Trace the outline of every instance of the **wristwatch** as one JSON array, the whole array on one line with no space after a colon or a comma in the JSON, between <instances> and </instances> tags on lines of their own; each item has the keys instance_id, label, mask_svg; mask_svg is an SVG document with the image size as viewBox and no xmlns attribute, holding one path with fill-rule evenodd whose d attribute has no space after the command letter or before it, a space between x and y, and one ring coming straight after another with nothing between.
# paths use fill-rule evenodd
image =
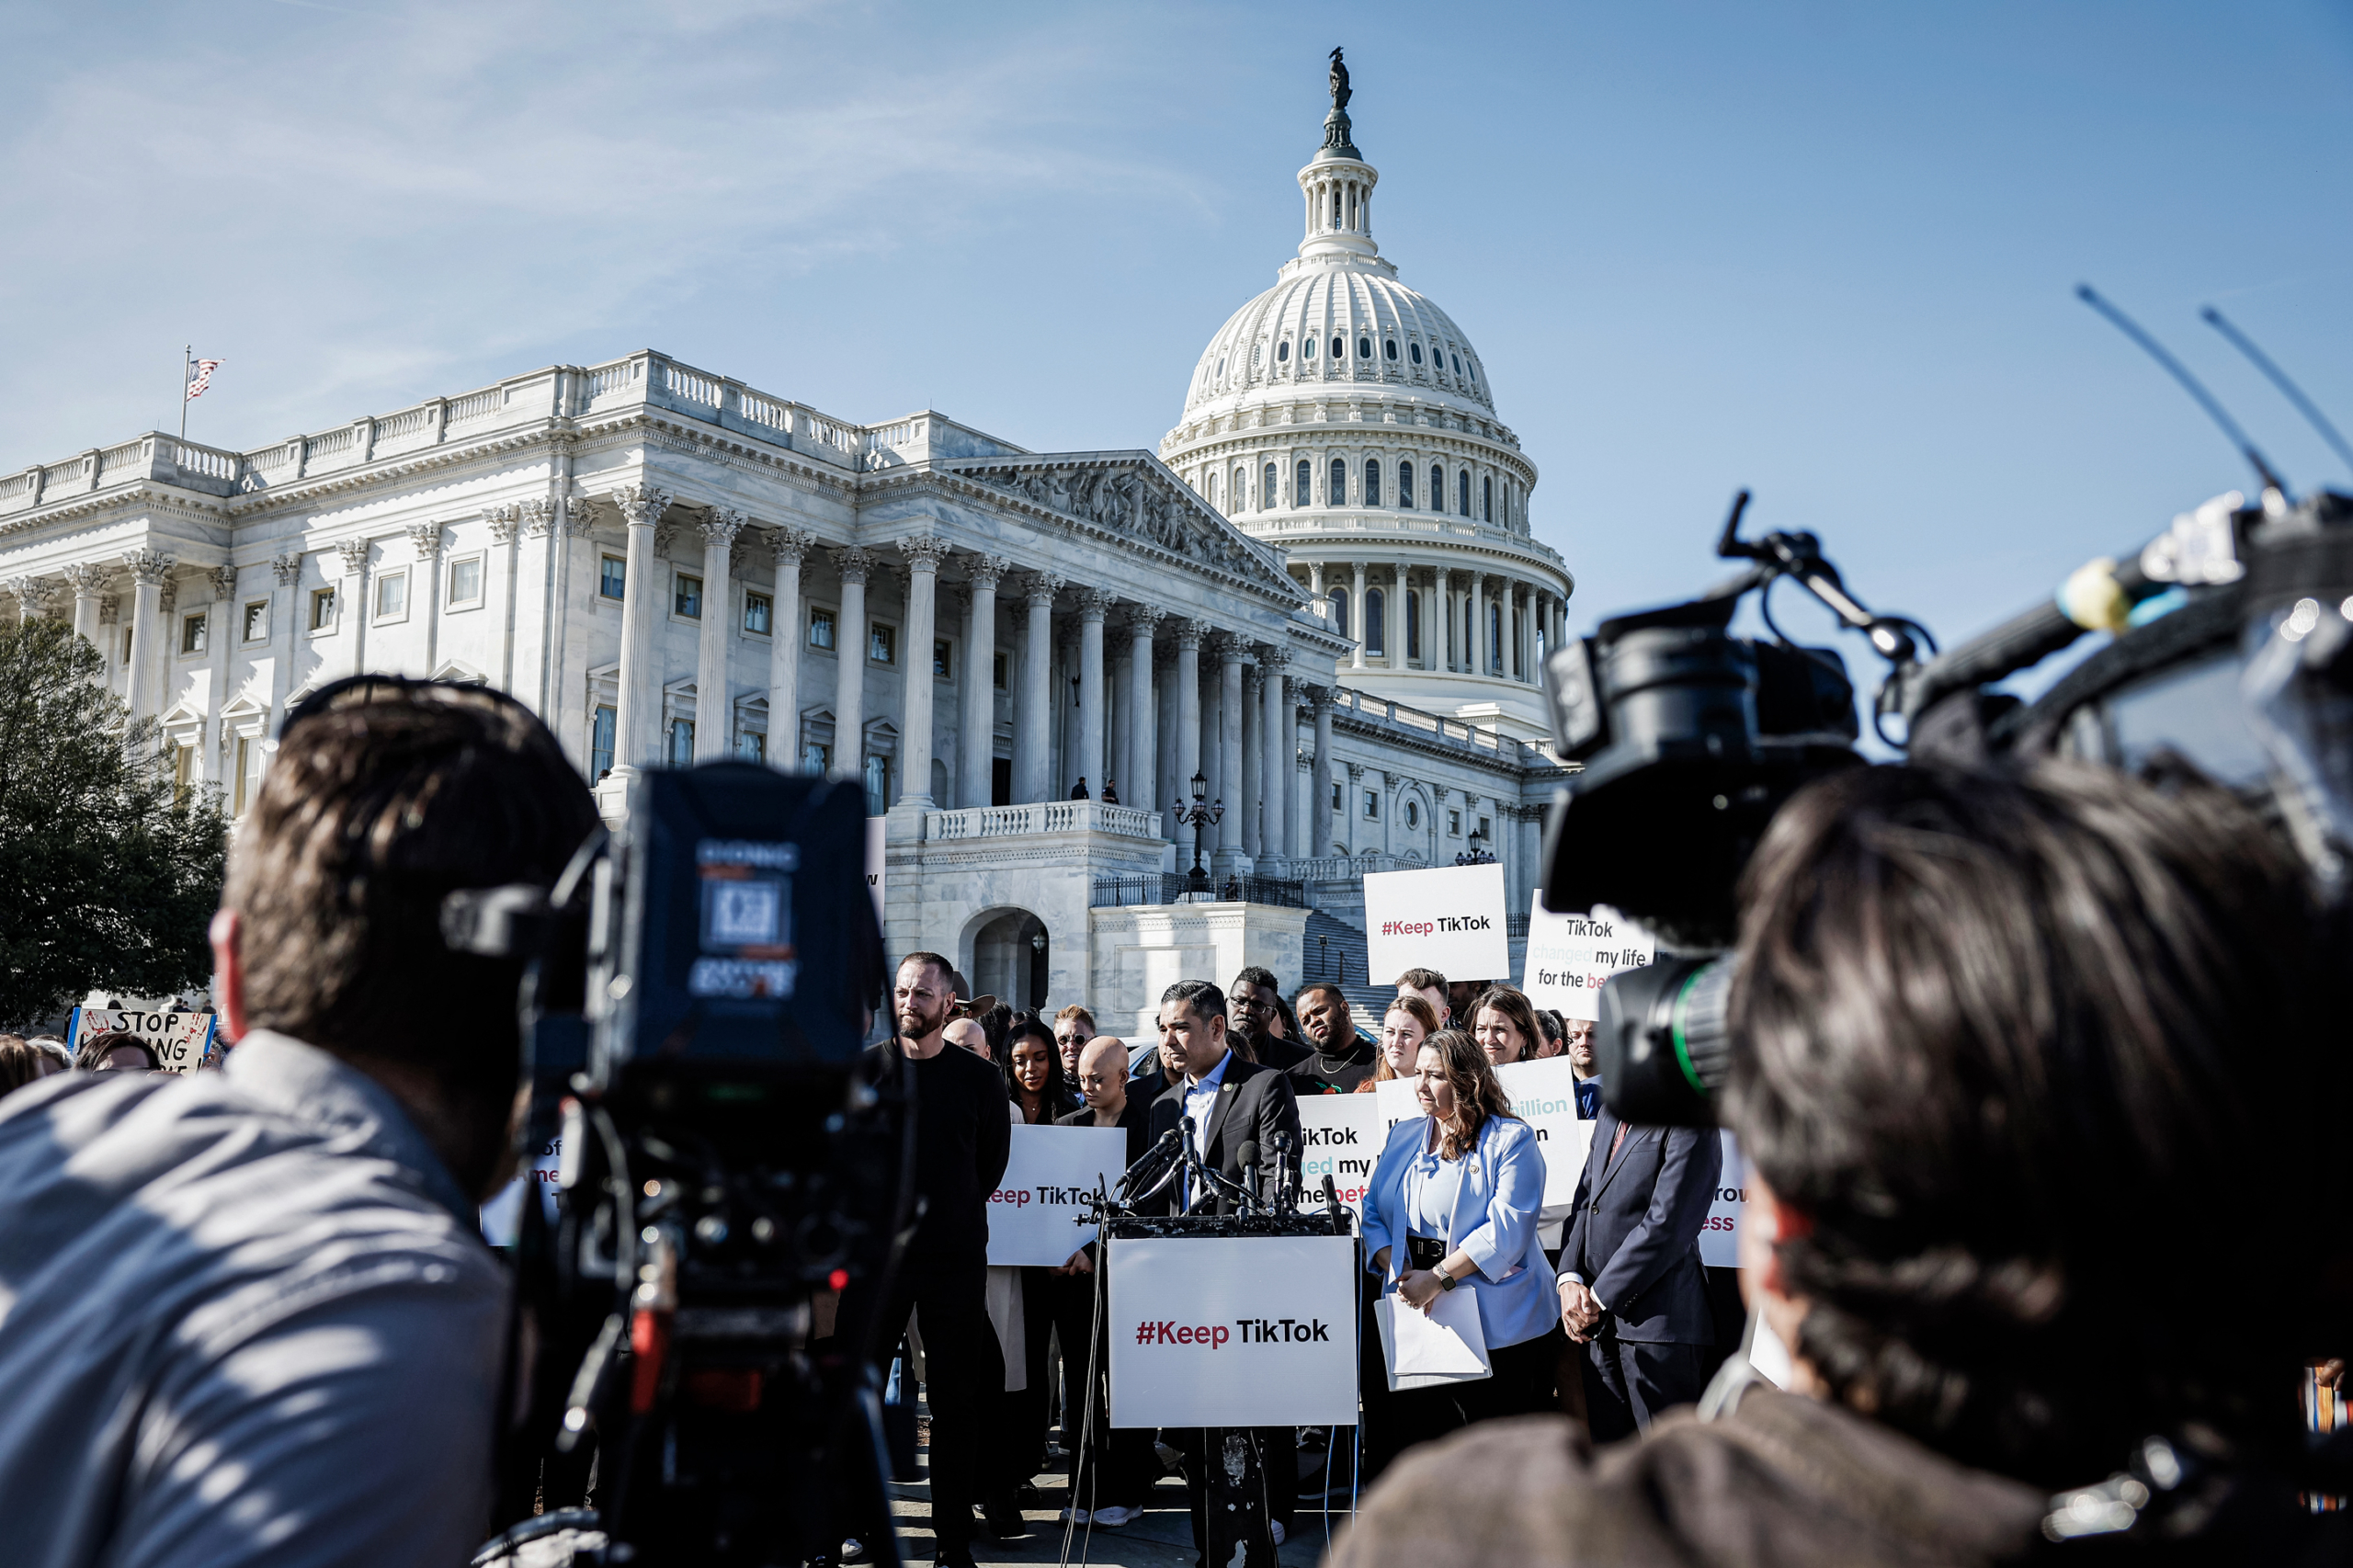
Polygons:
<instances>
[{"instance_id":1,"label":"wristwatch","mask_svg":"<svg viewBox=\"0 0 2353 1568\"><path fill-rule=\"evenodd\" d=\"M1451 1291L1456 1288L1459 1282L1456 1278L1445 1273L1442 1266L1433 1270L1439 1281L1441 1291Z\"/></svg>"}]
</instances>

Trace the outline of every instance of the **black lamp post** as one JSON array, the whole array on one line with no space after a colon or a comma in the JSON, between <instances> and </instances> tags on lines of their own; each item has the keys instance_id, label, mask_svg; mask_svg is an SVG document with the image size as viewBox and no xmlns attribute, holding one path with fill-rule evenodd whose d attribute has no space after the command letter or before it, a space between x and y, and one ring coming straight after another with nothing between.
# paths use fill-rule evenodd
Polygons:
<instances>
[{"instance_id":1,"label":"black lamp post","mask_svg":"<svg viewBox=\"0 0 2353 1568\"><path fill-rule=\"evenodd\" d=\"M1469 836L1469 851L1464 854L1458 854L1454 860L1454 865L1462 866L1492 863L1495 858L1484 848L1485 840L1481 831L1474 827Z\"/></svg>"},{"instance_id":2,"label":"black lamp post","mask_svg":"<svg viewBox=\"0 0 2353 1568\"><path fill-rule=\"evenodd\" d=\"M1207 891L1210 878L1202 863L1202 843L1205 827L1222 822L1223 808L1222 801L1211 802L1207 798L1208 779L1198 770L1190 779L1191 803L1178 806L1176 815L1180 824L1193 826L1196 835L1195 858L1188 880L1195 891Z\"/></svg>"}]
</instances>

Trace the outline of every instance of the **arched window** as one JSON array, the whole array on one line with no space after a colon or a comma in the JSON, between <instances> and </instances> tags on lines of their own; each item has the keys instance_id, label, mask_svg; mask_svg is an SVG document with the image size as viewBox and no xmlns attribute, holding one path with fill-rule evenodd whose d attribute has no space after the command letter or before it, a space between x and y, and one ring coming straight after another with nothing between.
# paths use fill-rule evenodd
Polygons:
<instances>
[{"instance_id":1,"label":"arched window","mask_svg":"<svg viewBox=\"0 0 2353 1568\"><path fill-rule=\"evenodd\" d=\"M1502 652L1503 637L1500 602L1491 601L1488 607L1489 626L1488 632L1488 648L1485 667L1488 671L1499 671L1502 665Z\"/></svg>"},{"instance_id":2,"label":"arched window","mask_svg":"<svg viewBox=\"0 0 2353 1568\"><path fill-rule=\"evenodd\" d=\"M1207 500L1213 509L1219 506L1219 476L1213 472L1207 476Z\"/></svg>"},{"instance_id":3,"label":"arched window","mask_svg":"<svg viewBox=\"0 0 2353 1568\"><path fill-rule=\"evenodd\" d=\"M1335 587L1328 591L1326 597L1330 604L1333 627L1338 635L1348 636L1348 589Z\"/></svg>"},{"instance_id":4,"label":"arched window","mask_svg":"<svg viewBox=\"0 0 2353 1568\"><path fill-rule=\"evenodd\" d=\"M1368 460L1365 465L1363 485L1362 504L1368 506L1381 506L1381 465L1378 460Z\"/></svg>"},{"instance_id":5,"label":"arched window","mask_svg":"<svg viewBox=\"0 0 2353 1568\"><path fill-rule=\"evenodd\" d=\"M1368 587L1364 596L1364 619L1363 638L1366 653L1372 654L1384 653L1385 608L1385 596L1382 589Z\"/></svg>"},{"instance_id":6,"label":"arched window","mask_svg":"<svg viewBox=\"0 0 2353 1568\"><path fill-rule=\"evenodd\" d=\"M1295 487L1292 504L1294 507L1302 507L1311 505L1313 498L1313 471L1311 462L1303 458L1296 464Z\"/></svg>"},{"instance_id":7,"label":"arched window","mask_svg":"<svg viewBox=\"0 0 2353 1568\"><path fill-rule=\"evenodd\" d=\"M1387 359L1394 363L1399 358L1398 344L1394 338L1384 339L1384 353Z\"/></svg>"},{"instance_id":8,"label":"arched window","mask_svg":"<svg viewBox=\"0 0 2353 1568\"><path fill-rule=\"evenodd\" d=\"M1417 366L1422 365L1424 358L1422 346L1417 342L1409 344L1409 357L1412 364Z\"/></svg>"},{"instance_id":9,"label":"arched window","mask_svg":"<svg viewBox=\"0 0 2353 1568\"><path fill-rule=\"evenodd\" d=\"M1237 513L1247 509L1248 494L1246 470L1237 467L1232 473L1230 483L1229 513Z\"/></svg>"},{"instance_id":10,"label":"arched window","mask_svg":"<svg viewBox=\"0 0 2353 1568\"><path fill-rule=\"evenodd\" d=\"M1335 335L1330 343L1330 358L1336 362L1345 357L1346 347L1344 338Z\"/></svg>"},{"instance_id":11,"label":"arched window","mask_svg":"<svg viewBox=\"0 0 2353 1568\"><path fill-rule=\"evenodd\" d=\"M1449 358L1455 373L1460 376L1462 372L1461 360L1459 355L1449 354Z\"/></svg>"},{"instance_id":12,"label":"arched window","mask_svg":"<svg viewBox=\"0 0 2353 1568\"><path fill-rule=\"evenodd\" d=\"M1290 347L1290 342L1286 340L1277 344L1275 356L1278 363L1283 363L1289 361Z\"/></svg>"},{"instance_id":13,"label":"arched window","mask_svg":"<svg viewBox=\"0 0 2353 1568\"><path fill-rule=\"evenodd\" d=\"M1358 355L1359 358L1370 359L1372 356L1373 352L1370 337L1359 336L1357 347Z\"/></svg>"},{"instance_id":14,"label":"arched window","mask_svg":"<svg viewBox=\"0 0 2353 1568\"><path fill-rule=\"evenodd\" d=\"M1262 480L1262 486L1259 498L1259 510L1273 509L1277 503L1279 490L1278 469L1274 461L1265 463Z\"/></svg>"},{"instance_id":15,"label":"arched window","mask_svg":"<svg viewBox=\"0 0 2353 1568\"><path fill-rule=\"evenodd\" d=\"M1406 655L1409 660L1416 660L1422 656L1421 641L1421 602L1418 591L1408 589L1405 597L1406 631L1405 635Z\"/></svg>"},{"instance_id":16,"label":"arched window","mask_svg":"<svg viewBox=\"0 0 2353 1568\"><path fill-rule=\"evenodd\" d=\"M1398 470L1398 505L1402 507L1411 509L1414 506L1415 474L1414 466L1410 461L1402 461Z\"/></svg>"},{"instance_id":17,"label":"arched window","mask_svg":"<svg viewBox=\"0 0 2353 1568\"><path fill-rule=\"evenodd\" d=\"M1432 463L1429 470L1428 485L1429 509L1443 512L1446 507L1446 498L1444 471L1438 463Z\"/></svg>"},{"instance_id":18,"label":"arched window","mask_svg":"<svg viewBox=\"0 0 2353 1568\"><path fill-rule=\"evenodd\" d=\"M1302 354L1303 359L1312 360L1315 358L1316 348L1316 339L1310 337L1303 340L1302 344Z\"/></svg>"},{"instance_id":19,"label":"arched window","mask_svg":"<svg viewBox=\"0 0 2353 1568\"><path fill-rule=\"evenodd\" d=\"M1457 482L1458 487L1458 512L1466 518L1472 516L1470 476L1467 471L1458 471Z\"/></svg>"},{"instance_id":20,"label":"arched window","mask_svg":"<svg viewBox=\"0 0 2353 1568\"><path fill-rule=\"evenodd\" d=\"M1347 466L1344 459L1332 459L1329 467L1329 487L1327 504L1336 506L1347 505Z\"/></svg>"},{"instance_id":21,"label":"arched window","mask_svg":"<svg viewBox=\"0 0 2353 1568\"><path fill-rule=\"evenodd\" d=\"M1485 521L1493 521L1494 482L1491 476L1483 476L1482 483L1481 520Z\"/></svg>"}]
</instances>

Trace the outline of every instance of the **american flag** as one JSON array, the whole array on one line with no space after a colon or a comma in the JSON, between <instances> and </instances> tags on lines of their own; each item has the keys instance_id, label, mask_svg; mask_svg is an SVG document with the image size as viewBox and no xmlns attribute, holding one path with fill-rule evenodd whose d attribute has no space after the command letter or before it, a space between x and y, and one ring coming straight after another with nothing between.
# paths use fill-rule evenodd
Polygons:
<instances>
[{"instance_id":1,"label":"american flag","mask_svg":"<svg viewBox=\"0 0 2353 1568\"><path fill-rule=\"evenodd\" d=\"M190 367L189 376L184 401L191 401L199 396L208 389L212 372L222 361L209 358L195 360Z\"/></svg>"}]
</instances>

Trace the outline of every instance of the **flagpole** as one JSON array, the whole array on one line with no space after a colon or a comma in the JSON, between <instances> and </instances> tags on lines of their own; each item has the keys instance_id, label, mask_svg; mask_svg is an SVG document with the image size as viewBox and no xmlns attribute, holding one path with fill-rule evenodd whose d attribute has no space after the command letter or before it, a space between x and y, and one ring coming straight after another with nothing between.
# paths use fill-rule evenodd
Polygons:
<instances>
[{"instance_id":1,"label":"flagpole","mask_svg":"<svg viewBox=\"0 0 2353 1568\"><path fill-rule=\"evenodd\" d=\"M183 378L181 384L182 398L181 402L179 435L181 441L185 443L188 402L188 368L192 355L192 343L184 347Z\"/></svg>"}]
</instances>

